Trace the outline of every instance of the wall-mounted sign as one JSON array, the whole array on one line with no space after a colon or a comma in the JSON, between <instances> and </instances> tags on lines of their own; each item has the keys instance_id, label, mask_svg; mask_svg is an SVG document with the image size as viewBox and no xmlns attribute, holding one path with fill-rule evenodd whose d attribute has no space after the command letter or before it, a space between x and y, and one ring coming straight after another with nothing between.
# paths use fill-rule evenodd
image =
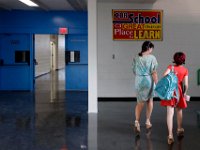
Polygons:
<instances>
[{"instance_id":1,"label":"wall-mounted sign","mask_svg":"<svg viewBox=\"0 0 200 150\"><path fill-rule=\"evenodd\" d=\"M162 28L163 28L162 22L163 20L163 11L161 10L112 10L113 31L113 40L162 40L163 38Z\"/></svg>"}]
</instances>

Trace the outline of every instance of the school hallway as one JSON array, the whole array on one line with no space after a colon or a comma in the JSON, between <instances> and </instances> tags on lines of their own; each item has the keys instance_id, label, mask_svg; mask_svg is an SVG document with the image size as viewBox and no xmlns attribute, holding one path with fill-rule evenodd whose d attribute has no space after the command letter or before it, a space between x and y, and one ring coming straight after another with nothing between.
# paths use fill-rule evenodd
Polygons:
<instances>
[{"instance_id":1,"label":"school hallway","mask_svg":"<svg viewBox=\"0 0 200 150\"><path fill-rule=\"evenodd\" d=\"M184 116L183 123L185 130L185 136L181 139L176 138L176 116L174 122L174 131L175 143L170 147L168 146L167 141L166 110L160 106L158 101L155 101L152 119L153 126L151 132L146 133L145 124L145 111L143 111L141 121L141 134L140 138L136 138L131 125L134 120L134 109L136 102L132 101L103 101L98 102L98 113L87 113L88 102L88 96L87 91L65 91L62 78L63 76L63 70L62 70L44 75L36 79L36 88L35 92L7 91L0 91L0 138L0 149L3 150L82 150L162 150L168 149L179 150L200 150L200 145L199 141L200 133L200 127L198 127L197 118L197 112L199 109L200 101L192 101L188 103L188 109L184 110Z\"/></svg>"}]
</instances>

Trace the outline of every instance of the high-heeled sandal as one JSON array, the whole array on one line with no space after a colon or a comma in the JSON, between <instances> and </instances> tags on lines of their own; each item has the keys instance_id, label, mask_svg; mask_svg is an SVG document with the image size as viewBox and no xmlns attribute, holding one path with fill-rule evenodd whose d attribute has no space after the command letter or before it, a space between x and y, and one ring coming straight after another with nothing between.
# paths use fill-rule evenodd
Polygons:
<instances>
[{"instance_id":1,"label":"high-heeled sandal","mask_svg":"<svg viewBox=\"0 0 200 150\"><path fill-rule=\"evenodd\" d=\"M146 129L151 129L152 128L152 124L149 122L144 123L146 124Z\"/></svg>"},{"instance_id":2,"label":"high-heeled sandal","mask_svg":"<svg viewBox=\"0 0 200 150\"><path fill-rule=\"evenodd\" d=\"M138 121L136 119L135 123L135 127L134 129L137 137L138 135L139 137L140 131L140 125Z\"/></svg>"},{"instance_id":3,"label":"high-heeled sandal","mask_svg":"<svg viewBox=\"0 0 200 150\"><path fill-rule=\"evenodd\" d=\"M184 128L178 128L177 131L177 136L184 136Z\"/></svg>"},{"instance_id":4,"label":"high-heeled sandal","mask_svg":"<svg viewBox=\"0 0 200 150\"><path fill-rule=\"evenodd\" d=\"M174 139L172 135L169 135L167 140L169 145L173 144L174 143Z\"/></svg>"}]
</instances>

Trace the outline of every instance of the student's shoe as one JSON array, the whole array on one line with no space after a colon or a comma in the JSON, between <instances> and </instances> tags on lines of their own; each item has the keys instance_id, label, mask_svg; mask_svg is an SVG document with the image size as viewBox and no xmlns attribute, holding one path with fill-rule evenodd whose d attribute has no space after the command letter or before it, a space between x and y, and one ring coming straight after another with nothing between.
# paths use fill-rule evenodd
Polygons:
<instances>
[{"instance_id":1,"label":"student's shoe","mask_svg":"<svg viewBox=\"0 0 200 150\"><path fill-rule=\"evenodd\" d=\"M178 128L177 131L177 136L180 137L180 136L184 136L184 129L182 128Z\"/></svg>"},{"instance_id":2,"label":"student's shoe","mask_svg":"<svg viewBox=\"0 0 200 150\"><path fill-rule=\"evenodd\" d=\"M172 135L169 135L167 140L169 145L173 144L174 143L174 139Z\"/></svg>"},{"instance_id":3,"label":"student's shoe","mask_svg":"<svg viewBox=\"0 0 200 150\"><path fill-rule=\"evenodd\" d=\"M135 123L135 127L134 130L136 134L136 136L139 136L140 134L140 125L138 121L136 119Z\"/></svg>"},{"instance_id":4,"label":"student's shoe","mask_svg":"<svg viewBox=\"0 0 200 150\"><path fill-rule=\"evenodd\" d=\"M146 129L151 129L152 128L152 124L149 122L144 123L146 124Z\"/></svg>"}]
</instances>

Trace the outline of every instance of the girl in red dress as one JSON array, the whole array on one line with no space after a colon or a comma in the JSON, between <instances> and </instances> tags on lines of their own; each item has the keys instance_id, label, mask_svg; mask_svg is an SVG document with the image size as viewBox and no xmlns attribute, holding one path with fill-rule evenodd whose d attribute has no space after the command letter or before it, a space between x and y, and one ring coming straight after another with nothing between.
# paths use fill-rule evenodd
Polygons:
<instances>
[{"instance_id":1,"label":"girl in red dress","mask_svg":"<svg viewBox=\"0 0 200 150\"><path fill-rule=\"evenodd\" d=\"M186 93L188 89L188 69L183 66L185 63L186 56L185 55L183 52L178 52L174 54L174 61L175 65L174 66L174 70L178 78L178 86L179 96L179 100L175 99L177 98L173 98L170 100L161 100L161 106L166 106L167 108L167 123L169 135L168 136L168 144L172 144L174 142L173 133L173 124L174 108L176 108L177 118L177 136L183 136L184 132L184 130L182 127L182 115L183 117L182 110L187 107L186 98L185 100ZM167 69L164 73L164 76L168 74L172 68L172 65L169 65ZM183 83L184 85L184 90L183 87Z\"/></svg>"}]
</instances>

